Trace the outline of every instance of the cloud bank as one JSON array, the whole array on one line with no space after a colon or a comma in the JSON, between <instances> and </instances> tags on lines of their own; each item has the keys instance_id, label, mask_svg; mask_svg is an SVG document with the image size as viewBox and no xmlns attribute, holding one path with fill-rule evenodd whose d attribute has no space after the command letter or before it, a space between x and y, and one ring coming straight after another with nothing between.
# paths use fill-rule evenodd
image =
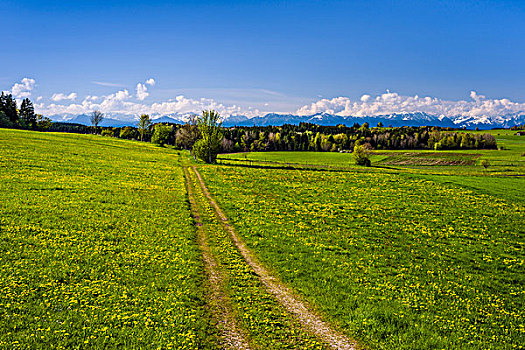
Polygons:
<instances>
[{"instance_id":1,"label":"cloud bank","mask_svg":"<svg viewBox=\"0 0 525 350\"><path fill-rule=\"evenodd\" d=\"M470 92L470 98L466 100L446 100L428 96L406 96L388 91L375 96L367 94L362 95L359 99L353 100L348 97L337 97L329 99L324 98L312 103L287 112L303 116L307 116L320 113L326 113L341 116L350 116L359 117L421 112L436 116L475 118L488 120L507 115L525 114L525 103L515 102L505 99L491 99L474 91ZM74 91L68 94L62 93L55 93L46 99L41 97L36 99L35 110L39 113L49 116L67 116L90 113L94 110L99 110L122 119L135 119L141 114L146 113L155 116L198 113L205 109L213 109L217 111L224 117L235 115L243 115L247 117L261 116L260 110L251 107L243 108L235 104L224 104L209 98L201 98L195 99L180 95L166 101L146 103L145 99L150 96L150 91L156 84L155 79L150 78L142 82L137 83L134 94L126 89L121 89L108 95L87 95L77 102L79 96ZM36 86L35 80L30 78L24 78L19 82L14 84L9 92L18 99L29 97ZM270 110L272 106L264 106Z\"/></svg>"},{"instance_id":2,"label":"cloud bank","mask_svg":"<svg viewBox=\"0 0 525 350\"><path fill-rule=\"evenodd\" d=\"M525 103L513 102L507 99L490 99L471 90L470 96L471 100L459 100L457 101L445 100L433 97L407 96L400 95L397 93L388 91L374 97L366 94L361 96L360 100L354 101L347 97L338 97L330 99L322 99L309 105L305 105L297 110L295 114L302 115L310 115L318 113L327 113L342 116L372 116L385 115L397 113L407 113L422 112L437 116L456 117L454 116L475 117L483 117L492 118L505 115L521 113L525 111Z\"/></svg>"},{"instance_id":3,"label":"cloud bank","mask_svg":"<svg viewBox=\"0 0 525 350\"><path fill-rule=\"evenodd\" d=\"M180 95L167 101L159 102L148 104L140 102L146 97L138 90L136 95L132 95L128 90L124 89L109 95L103 96L86 96L81 102L65 104L51 103L47 104L42 102L34 105L37 112L48 116L65 115L75 115L89 113L95 110L99 110L105 113L135 117L141 114L146 113L155 116L178 114L200 113L205 109L213 109L219 112L223 116L237 115L242 114L248 116L254 116L259 115L259 111L251 109L245 110L235 105L225 105L214 100L205 98L193 99Z\"/></svg>"},{"instance_id":4,"label":"cloud bank","mask_svg":"<svg viewBox=\"0 0 525 350\"><path fill-rule=\"evenodd\" d=\"M37 112L48 116L59 115L72 115L89 113L96 109L106 113L122 115L136 116L145 113L155 116L175 114L201 113L203 109L213 109L219 112L223 116L236 115L240 114L253 116L258 115L258 110L243 110L239 107L235 105L231 106L227 106L210 99L203 98L196 100L180 95L168 101L148 104L133 101L133 97L128 90L121 90L117 92L103 97L89 96L79 103L63 104L57 104L53 103L49 104L41 103L34 105Z\"/></svg>"}]
</instances>

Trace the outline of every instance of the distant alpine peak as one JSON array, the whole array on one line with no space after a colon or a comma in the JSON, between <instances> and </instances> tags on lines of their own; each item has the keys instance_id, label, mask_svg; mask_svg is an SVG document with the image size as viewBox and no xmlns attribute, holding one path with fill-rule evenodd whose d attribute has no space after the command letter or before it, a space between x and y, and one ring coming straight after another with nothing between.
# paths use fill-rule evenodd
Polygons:
<instances>
[{"instance_id":1,"label":"distant alpine peak","mask_svg":"<svg viewBox=\"0 0 525 350\"><path fill-rule=\"evenodd\" d=\"M301 115L277 113L270 113L260 116L249 118L244 115L231 115L223 119L223 126L229 127L236 126L279 126L285 124L298 124L302 122L323 125L337 125L341 124L349 126L366 123L374 127L379 123L385 126L433 126L463 128L478 128L486 129L508 127L525 124L525 112L516 113L494 117L482 116L460 116L448 117L444 115L434 115L424 112L405 112L371 116L344 116L323 112L310 115ZM128 115L121 115L117 113L108 113L100 126L112 126L117 127L137 125L138 116ZM152 123L167 123L182 124L188 121L191 115L196 113L174 113L162 115L151 115ZM58 115L50 116L52 120L90 125L89 115L84 114L80 115Z\"/></svg>"},{"instance_id":2,"label":"distant alpine peak","mask_svg":"<svg viewBox=\"0 0 525 350\"><path fill-rule=\"evenodd\" d=\"M525 124L525 113L519 113L492 118L485 116L476 117L468 116L460 116L448 117L444 115L434 115L424 112L405 112L388 114L373 116L343 116L326 112L322 112L307 116L302 116L290 114L286 114L270 113L260 117L248 118L241 120L237 118L224 118L223 126L251 126L255 125L259 126L291 124L297 124L304 122L322 125L336 125L341 124L350 126L356 123L361 124L367 122L370 126L374 126L380 122L386 126L390 125L395 126L434 126L464 128L462 127L471 128L479 127L485 129L504 127L510 127Z\"/></svg>"}]
</instances>

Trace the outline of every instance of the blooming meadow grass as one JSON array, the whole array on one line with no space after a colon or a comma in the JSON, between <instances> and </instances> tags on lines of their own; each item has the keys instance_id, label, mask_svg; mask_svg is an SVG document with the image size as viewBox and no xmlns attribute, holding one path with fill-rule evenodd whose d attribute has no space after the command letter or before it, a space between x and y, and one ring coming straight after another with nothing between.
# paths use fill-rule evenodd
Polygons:
<instances>
[{"instance_id":1,"label":"blooming meadow grass","mask_svg":"<svg viewBox=\"0 0 525 350\"><path fill-rule=\"evenodd\" d=\"M190 349L212 347L213 332L204 304L202 287L203 269L186 198L183 175L176 152L142 144L87 135L49 134L0 129L0 348L166 348Z\"/></svg>"},{"instance_id":2,"label":"blooming meadow grass","mask_svg":"<svg viewBox=\"0 0 525 350\"><path fill-rule=\"evenodd\" d=\"M267 266L339 328L371 349L518 349L525 341L525 276L524 265L525 203L519 193L522 187L523 142L509 133L501 135L504 151L478 151L493 164L487 170L477 165L452 166L346 167L350 154L312 153L248 154L264 168L224 165L199 167L208 187L248 245ZM167 348L179 349L216 348L218 336L206 303L206 277L191 215L181 166L190 162L177 151L142 143L90 135L57 134L0 129L0 348ZM231 242L192 175L191 181L208 235L210 247L225 277L225 287L239 323L252 340L255 348L318 348L323 346L301 330L264 288ZM295 169L278 168L261 157L273 157L269 162L343 165L347 170ZM454 158L451 152L431 157ZM378 163L390 156L376 155Z\"/></svg>"},{"instance_id":3,"label":"blooming meadow grass","mask_svg":"<svg viewBox=\"0 0 525 350\"><path fill-rule=\"evenodd\" d=\"M445 185L400 174L243 168L232 166L206 167L201 171L211 191L251 248L288 283L316 305L351 336L374 348L395 349L517 349L525 342L524 313L524 246L525 208L522 203L507 201L454 186Z\"/></svg>"},{"instance_id":4,"label":"blooming meadow grass","mask_svg":"<svg viewBox=\"0 0 525 350\"><path fill-rule=\"evenodd\" d=\"M197 182L195 173L190 171L190 184L195 188L195 197L199 207L201 218L208 235L208 242L213 253L218 262L224 278L225 287L231 302L233 310L238 322L249 336L252 341L252 347L258 349L322 349L326 348L316 339L301 329L297 322L291 319L287 313L264 287L262 283L237 249L229 234L221 225L211 205L206 198Z\"/></svg>"}]
</instances>

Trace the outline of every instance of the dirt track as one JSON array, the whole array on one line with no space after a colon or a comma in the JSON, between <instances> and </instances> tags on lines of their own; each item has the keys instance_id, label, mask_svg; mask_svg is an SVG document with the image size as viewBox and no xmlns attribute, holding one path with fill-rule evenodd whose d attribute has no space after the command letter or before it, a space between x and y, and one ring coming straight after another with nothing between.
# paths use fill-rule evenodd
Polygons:
<instances>
[{"instance_id":1,"label":"dirt track","mask_svg":"<svg viewBox=\"0 0 525 350\"><path fill-rule=\"evenodd\" d=\"M229 301L223 289L224 281L209 247L207 241L207 235L202 223L200 215L194 195L189 174L187 168L183 168L186 180L186 186L192 214L197 228L197 237L199 246L202 252L206 272L209 284L208 303L211 307L211 311L214 319L217 323L220 332L223 345L226 349L233 349L250 350L251 348L247 338L237 324L231 311L232 309Z\"/></svg>"},{"instance_id":2,"label":"dirt track","mask_svg":"<svg viewBox=\"0 0 525 350\"><path fill-rule=\"evenodd\" d=\"M286 286L275 277L271 275L267 269L262 265L229 223L227 217L212 197L207 188L200 174L196 168L192 167L204 194L214 209L224 228L230 235L238 250L239 250L246 261L253 269L259 277L261 281L283 307L296 318L299 323L303 326L305 330L314 335L321 341L333 349L357 349L356 342L348 338L323 321L319 315L312 310L312 308L299 298L296 293Z\"/></svg>"}]
</instances>

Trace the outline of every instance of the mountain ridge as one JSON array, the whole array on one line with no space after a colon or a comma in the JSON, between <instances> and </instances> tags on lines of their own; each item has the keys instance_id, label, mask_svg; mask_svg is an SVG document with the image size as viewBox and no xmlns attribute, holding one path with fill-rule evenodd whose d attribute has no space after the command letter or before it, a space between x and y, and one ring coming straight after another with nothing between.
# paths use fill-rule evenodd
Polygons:
<instances>
[{"instance_id":1,"label":"mountain ridge","mask_svg":"<svg viewBox=\"0 0 525 350\"><path fill-rule=\"evenodd\" d=\"M279 126L285 124L298 124L302 122L323 125L337 125L341 124L351 126L356 123L360 124L367 123L371 126L375 126L380 122L385 126L432 126L462 128L472 129L477 127L481 129L504 128L525 124L525 112L495 117L479 117L461 116L449 117L433 115L423 112L397 113L373 116L343 116L326 113L319 113L305 116L293 114L269 113L251 118L241 115L234 115L224 118L223 123L224 127L243 126ZM113 127L136 126L138 121L132 116L109 113L99 126ZM189 114L180 114L175 113L167 115L157 115L152 117L152 123L184 123L188 120ZM75 115L50 116L53 121L76 123L86 125L91 125L89 115L85 114Z\"/></svg>"}]
</instances>

